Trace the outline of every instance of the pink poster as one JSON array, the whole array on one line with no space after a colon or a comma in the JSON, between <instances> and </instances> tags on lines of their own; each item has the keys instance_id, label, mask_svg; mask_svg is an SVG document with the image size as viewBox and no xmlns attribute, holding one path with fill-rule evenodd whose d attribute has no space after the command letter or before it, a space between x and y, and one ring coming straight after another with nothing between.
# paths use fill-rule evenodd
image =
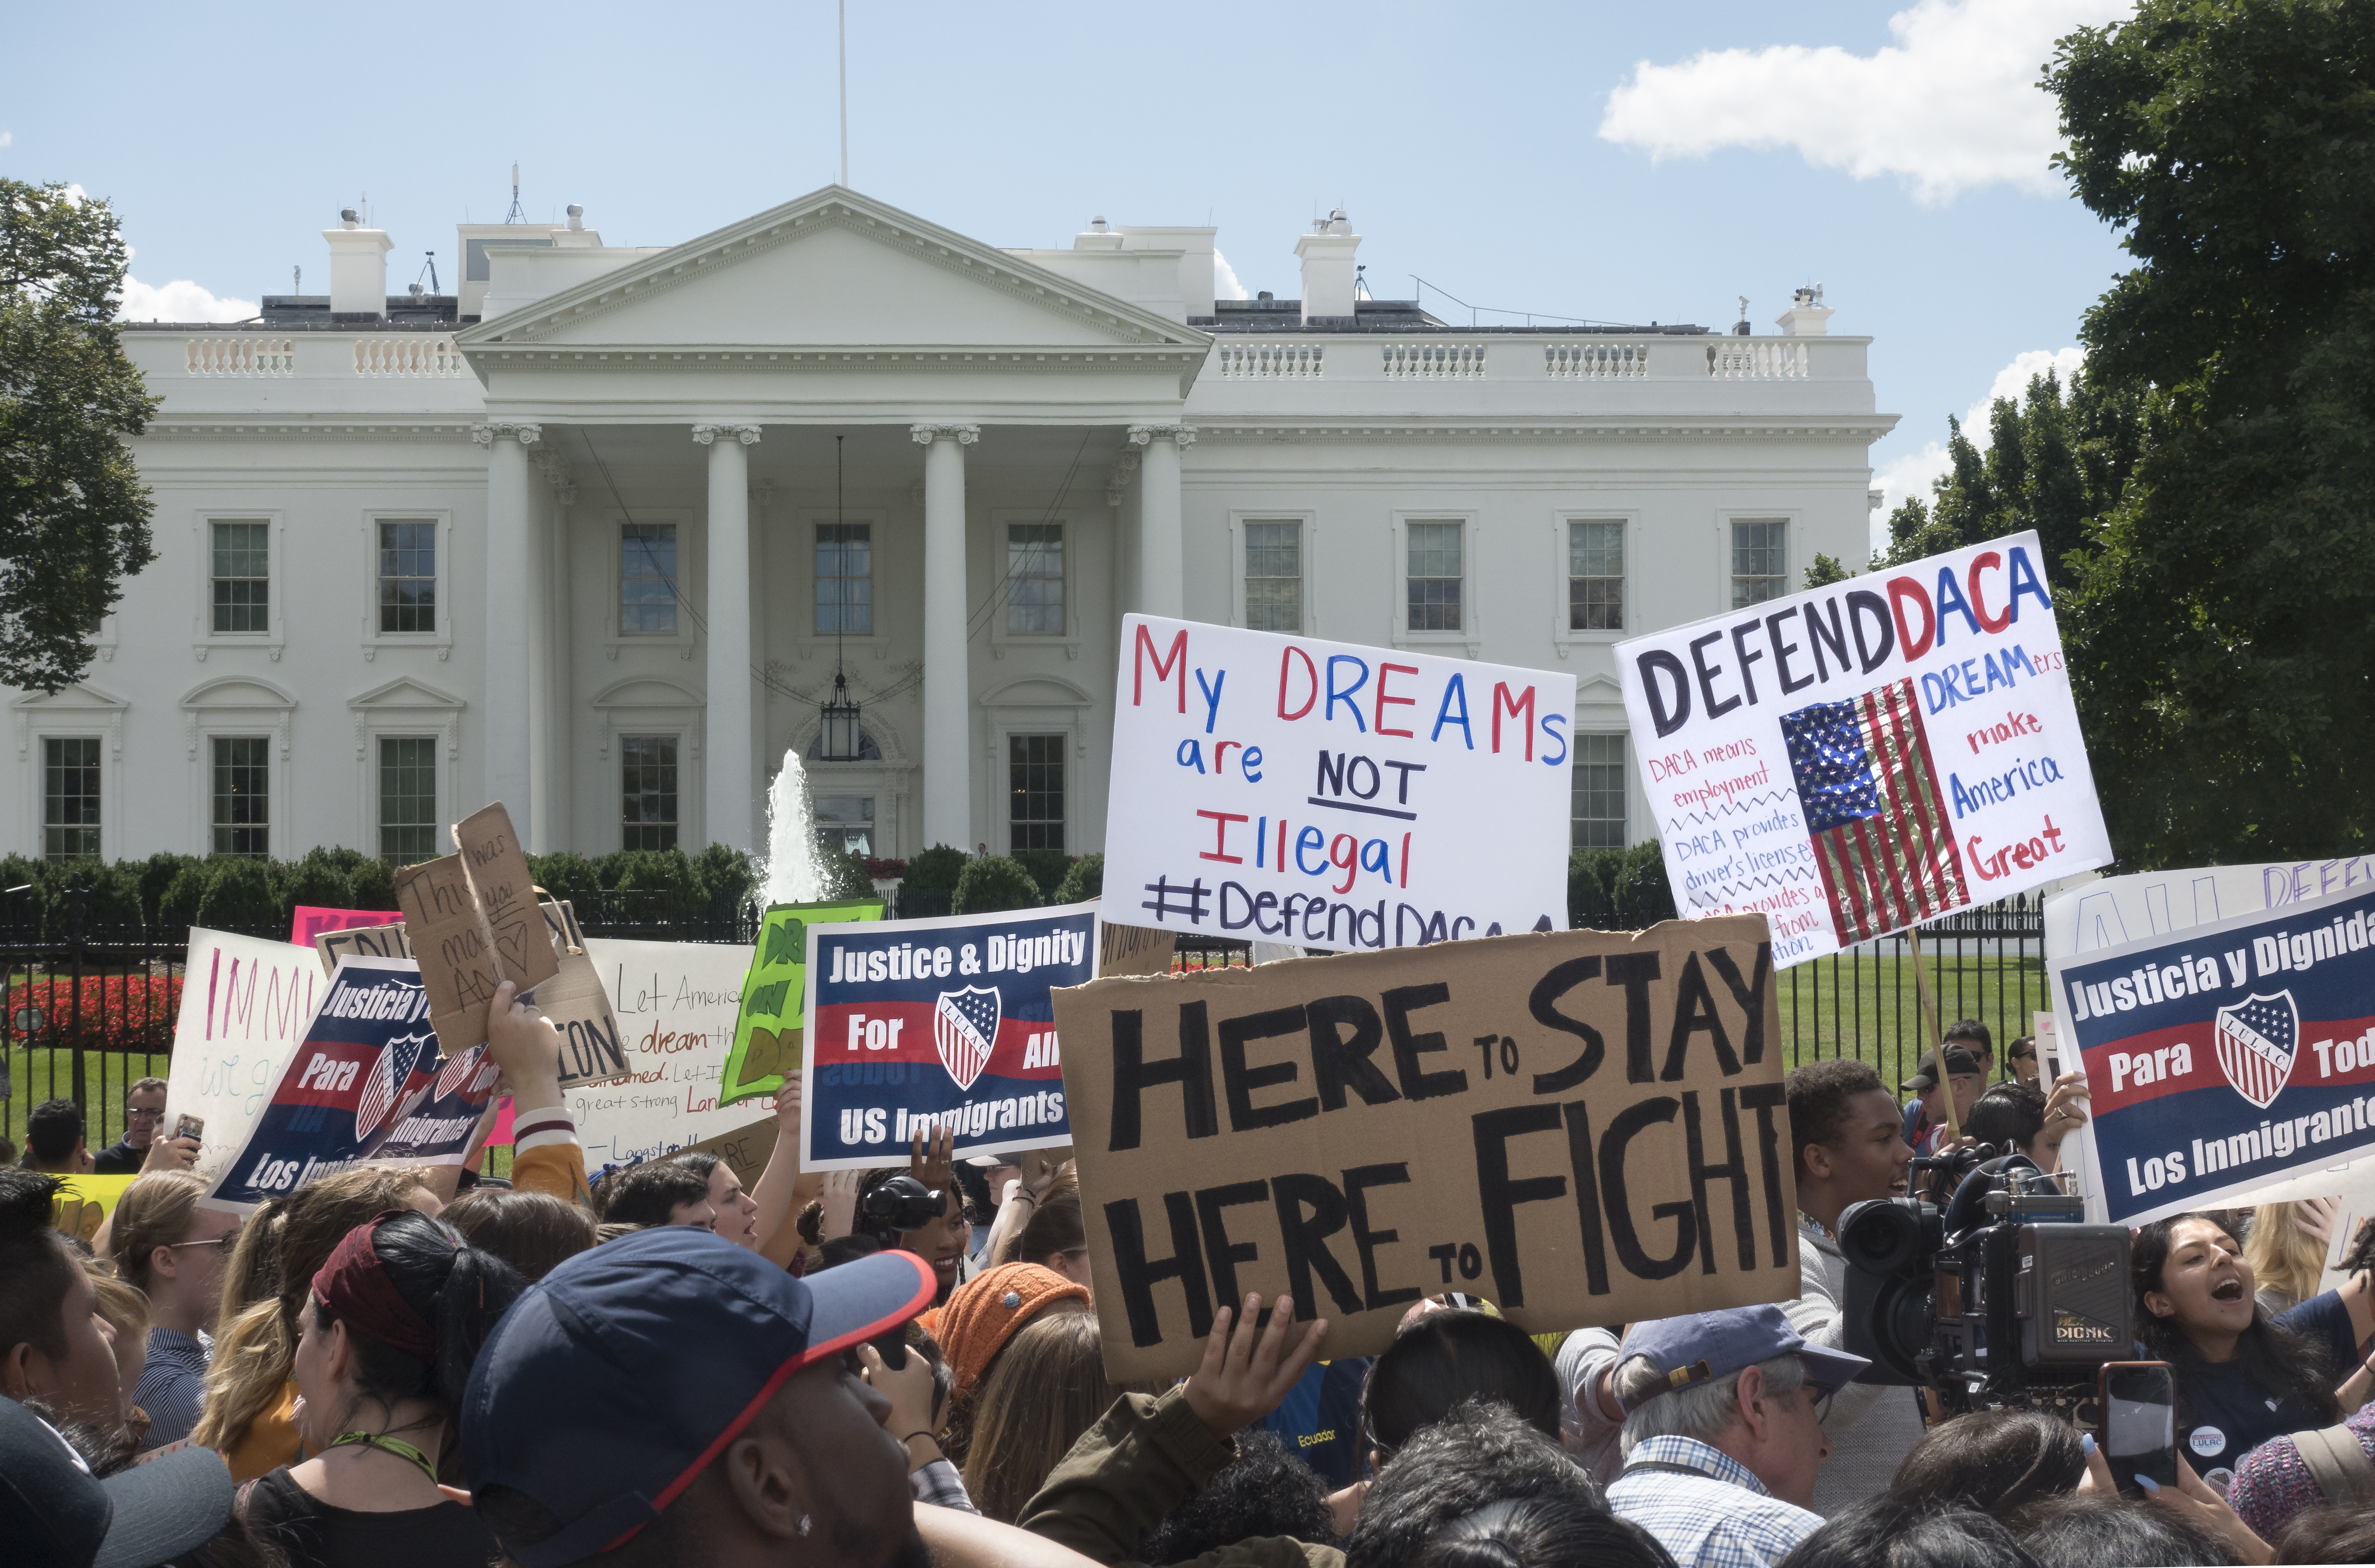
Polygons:
<instances>
[{"instance_id":1,"label":"pink poster","mask_svg":"<svg viewBox=\"0 0 2375 1568\"><path fill-rule=\"evenodd\" d=\"M291 943L310 949L318 935L325 932L390 925L400 923L403 917L399 911L368 911L299 905L294 907Z\"/></svg>"}]
</instances>

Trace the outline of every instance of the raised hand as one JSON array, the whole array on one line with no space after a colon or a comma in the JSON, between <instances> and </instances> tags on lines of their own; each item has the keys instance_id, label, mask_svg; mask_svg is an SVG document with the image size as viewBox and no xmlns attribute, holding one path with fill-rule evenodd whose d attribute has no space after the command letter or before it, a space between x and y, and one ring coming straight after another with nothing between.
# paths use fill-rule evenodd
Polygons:
<instances>
[{"instance_id":1,"label":"raised hand","mask_svg":"<svg viewBox=\"0 0 2375 1568\"><path fill-rule=\"evenodd\" d=\"M1327 1319L1316 1319L1290 1352L1287 1343L1295 1306L1289 1296L1277 1297L1267 1327L1256 1327L1262 1303L1258 1294L1247 1295L1241 1318L1223 1306L1216 1316L1201 1364L1188 1382L1183 1395L1189 1406L1216 1435L1227 1437L1276 1410L1317 1355L1327 1326Z\"/></svg>"}]
</instances>

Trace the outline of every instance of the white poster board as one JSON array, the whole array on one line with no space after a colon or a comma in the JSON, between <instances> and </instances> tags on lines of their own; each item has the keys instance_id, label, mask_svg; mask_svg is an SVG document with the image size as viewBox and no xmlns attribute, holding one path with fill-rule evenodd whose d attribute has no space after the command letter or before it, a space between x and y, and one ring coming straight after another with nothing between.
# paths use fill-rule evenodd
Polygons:
<instances>
[{"instance_id":1,"label":"white poster board","mask_svg":"<svg viewBox=\"0 0 2375 1568\"><path fill-rule=\"evenodd\" d=\"M1495 933L1565 927L1575 678L1568 675L1132 614L1123 620L1105 843L1105 907L1122 924L1341 950L1399 947Z\"/></svg>"},{"instance_id":2,"label":"white poster board","mask_svg":"<svg viewBox=\"0 0 2375 1568\"><path fill-rule=\"evenodd\" d=\"M211 1186L243 1146L313 1015L328 980L313 948L194 927L190 930L162 1127L167 1137L183 1114L205 1118L195 1173Z\"/></svg>"},{"instance_id":3,"label":"white poster board","mask_svg":"<svg viewBox=\"0 0 2375 1568\"><path fill-rule=\"evenodd\" d=\"M2111 855L2074 710L2041 548L2033 531L1783 597L1618 644L1616 654L1637 768L1662 845L1678 911L1686 918L1761 911L1771 920L1776 967L1799 962L2106 864Z\"/></svg>"},{"instance_id":4,"label":"white poster board","mask_svg":"<svg viewBox=\"0 0 2375 1568\"><path fill-rule=\"evenodd\" d=\"M2094 879L2047 897L2042 907L2045 949L2048 957L2066 957L2330 895L2375 880L2375 855L2172 869Z\"/></svg>"},{"instance_id":5,"label":"white poster board","mask_svg":"<svg viewBox=\"0 0 2375 1568\"><path fill-rule=\"evenodd\" d=\"M747 1127L765 1108L746 1103L723 1109L717 1106L720 1075L732 1041L743 982L754 951L749 945L667 943L588 937L585 944L609 995L631 1077L624 1081L573 1089L564 1094L591 1175L607 1163L650 1158Z\"/></svg>"}]
</instances>

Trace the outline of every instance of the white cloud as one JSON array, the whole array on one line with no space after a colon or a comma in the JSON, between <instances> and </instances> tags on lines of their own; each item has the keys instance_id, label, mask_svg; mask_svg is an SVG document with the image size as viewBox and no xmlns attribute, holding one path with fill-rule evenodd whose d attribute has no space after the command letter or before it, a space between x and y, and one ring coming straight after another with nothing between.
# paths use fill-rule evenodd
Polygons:
<instances>
[{"instance_id":1,"label":"white cloud","mask_svg":"<svg viewBox=\"0 0 2375 1568\"><path fill-rule=\"evenodd\" d=\"M2047 160L2062 146L2054 101L2038 84L2056 39L2081 26L2099 24L2132 13L2134 0L1921 0L1888 20L1896 42L1862 56L1831 45L1707 51L1674 65L1640 62L1631 78L1613 91L1599 134L1603 138L1664 157L1705 156L1720 148L1795 147L1809 162L1864 179L1893 173L1908 183L1919 201L1942 204L1966 189L2003 182L2039 194L2062 189Z\"/></svg>"},{"instance_id":2,"label":"white cloud","mask_svg":"<svg viewBox=\"0 0 2375 1568\"><path fill-rule=\"evenodd\" d=\"M1213 253L1215 299L1244 301L1250 297L1223 254L1216 250Z\"/></svg>"},{"instance_id":3,"label":"white cloud","mask_svg":"<svg viewBox=\"0 0 2375 1568\"><path fill-rule=\"evenodd\" d=\"M2050 369L2065 388L2084 366L2084 349L2074 346L2057 349L2031 349L2019 354L1996 374L1988 392L1964 411L1961 420L1965 433L1984 450L1992 402L1999 397L2020 403L2032 379ZM1950 471L1953 464L1944 438L1926 442L1919 451L1902 454L1875 471L1873 485L1885 492L1882 507L1873 516L1873 540L1875 548L1885 548L1887 516L1910 495L1930 501L1933 481Z\"/></svg>"},{"instance_id":4,"label":"white cloud","mask_svg":"<svg viewBox=\"0 0 2375 1568\"><path fill-rule=\"evenodd\" d=\"M180 322L237 322L255 316L260 309L257 301L217 296L192 280L174 280L161 286L148 286L127 274L119 302L118 317L123 320Z\"/></svg>"},{"instance_id":5,"label":"white cloud","mask_svg":"<svg viewBox=\"0 0 2375 1568\"><path fill-rule=\"evenodd\" d=\"M4 130L0 130L0 149L5 149L13 145L13 133Z\"/></svg>"}]
</instances>

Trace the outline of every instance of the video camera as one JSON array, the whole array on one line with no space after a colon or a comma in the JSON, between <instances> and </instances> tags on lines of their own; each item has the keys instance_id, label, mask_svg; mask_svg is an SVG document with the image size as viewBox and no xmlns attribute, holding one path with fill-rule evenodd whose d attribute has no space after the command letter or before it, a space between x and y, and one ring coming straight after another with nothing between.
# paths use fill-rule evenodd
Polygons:
<instances>
[{"instance_id":1,"label":"video camera","mask_svg":"<svg viewBox=\"0 0 2375 1568\"><path fill-rule=\"evenodd\" d=\"M1873 1363L1858 1381L1893 1385L1927 1385L1950 1413L2009 1405L2058 1409L2075 1417L2093 1403L2098 1366L2133 1356L2129 1232L2123 1226L2084 1223L2082 1202L2016 1152L1982 1145L1911 1162L1917 1186L1923 1172L1935 1173L1934 1190L1954 1192L1944 1210L1916 1197L1851 1204L1841 1215L1835 1234L1847 1264L1844 1347Z\"/></svg>"},{"instance_id":2,"label":"video camera","mask_svg":"<svg viewBox=\"0 0 2375 1568\"><path fill-rule=\"evenodd\" d=\"M944 1216L948 1205L943 1190L927 1188L922 1182L909 1174L893 1175L864 1194L858 1216L862 1226L880 1237L910 1232L922 1229Z\"/></svg>"}]
</instances>

